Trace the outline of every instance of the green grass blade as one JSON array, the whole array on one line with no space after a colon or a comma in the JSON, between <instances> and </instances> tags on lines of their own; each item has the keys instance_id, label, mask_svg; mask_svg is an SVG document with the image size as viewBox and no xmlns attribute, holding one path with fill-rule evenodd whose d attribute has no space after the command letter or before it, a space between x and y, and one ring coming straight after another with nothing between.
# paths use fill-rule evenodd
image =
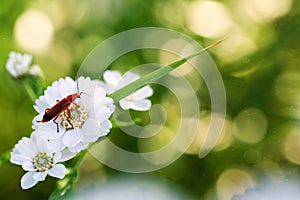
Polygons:
<instances>
[{"instance_id":1,"label":"green grass blade","mask_svg":"<svg viewBox=\"0 0 300 200\"><path fill-rule=\"evenodd\" d=\"M171 72L173 70L185 63L189 60L201 54L207 50L208 49L217 45L223 41L224 40L221 40L217 42L195 53L191 55L174 62L167 66L159 69L148 74L137 80L118 90L109 96L115 101L113 102L117 102L124 98L133 93L144 86L145 86L155 81Z\"/></svg>"}]
</instances>

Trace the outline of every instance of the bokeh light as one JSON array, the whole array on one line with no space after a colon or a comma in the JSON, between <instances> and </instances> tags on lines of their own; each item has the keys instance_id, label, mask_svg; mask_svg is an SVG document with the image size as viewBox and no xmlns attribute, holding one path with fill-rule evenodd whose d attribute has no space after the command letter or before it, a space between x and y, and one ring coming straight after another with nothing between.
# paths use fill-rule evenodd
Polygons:
<instances>
[{"instance_id":1,"label":"bokeh light","mask_svg":"<svg viewBox=\"0 0 300 200\"><path fill-rule=\"evenodd\" d=\"M249 143L256 143L262 140L264 137L267 131L268 126L268 122L266 116L261 110L254 108L249 108L242 111L234 118L234 122L236 126L236 128L233 132L234 136L238 139L244 142Z\"/></svg>"},{"instance_id":2,"label":"bokeh light","mask_svg":"<svg viewBox=\"0 0 300 200\"><path fill-rule=\"evenodd\" d=\"M274 86L274 95L277 101L277 104L281 105L281 109L277 109L277 113L280 115L295 118L299 118L300 114L300 90L299 86L300 82L300 75L298 70L287 70L276 78Z\"/></svg>"},{"instance_id":3,"label":"bokeh light","mask_svg":"<svg viewBox=\"0 0 300 200\"><path fill-rule=\"evenodd\" d=\"M217 38L226 35L230 28L233 23L229 12L226 7L221 3L213 1L204 1L200 0L192 3L186 10L186 15L188 26L193 32L202 36L210 38Z\"/></svg>"},{"instance_id":4,"label":"bokeh light","mask_svg":"<svg viewBox=\"0 0 300 200\"><path fill-rule=\"evenodd\" d=\"M198 154L201 147L206 137L210 137L208 134L208 130L210 125L211 119L211 114L207 114L207 115L202 117L199 121L199 126L197 132L197 134L193 142L186 152L188 154ZM230 146L230 145L232 141L232 137L231 130L232 130L234 125L229 119L225 119L225 121L223 129L217 142L214 147L213 147L215 151L220 151L225 149ZM220 116L219 116L220 119L224 117Z\"/></svg>"},{"instance_id":5,"label":"bokeh light","mask_svg":"<svg viewBox=\"0 0 300 200\"><path fill-rule=\"evenodd\" d=\"M284 141L283 152L286 159L293 163L300 165L300 128L297 127L293 128L289 131L286 132L288 132Z\"/></svg>"},{"instance_id":6,"label":"bokeh light","mask_svg":"<svg viewBox=\"0 0 300 200\"><path fill-rule=\"evenodd\" d=\"M53 25L50 19L47 14L39 10L28 10L20 16L16 22L14 32L16 41L20 47L24 50L29 52L38 54L44 52L50 46L53 39L54 29Z\"/></svg>"},{"instance_id":7,"label":"bokeh light","mask_svg":"<svg viewBox=\"0 0 300 200\"><path fill-rule=\"evenodd\" d=\"M254 20L258 22L260 22L269 21L282 16L286 14L290 11L293 1L294 0L243 0L244 6L246 12L244 13L246 14Z\"/></svg>"},{"instance_id":8,"label":"bokeh light","mask_svg":"<svg viewBox=\"0 0 300 200\"><path fill-rule=\"evenodd\" d=\"M236 195L241 195L245 193L248 189L254 188L255 184L253 179L249 173L244 170L238 169L233 169L235 168L231 169L228 169L221 174L217 182L216 188L217 192L218 200L230 200Z\"/></svg>"},{"instance_id":9,"label":"bokeh light","mask_svg":"<svg viewBox=\"0 0 300 200\"><path fill-rule=\"evenodd\" d=\"M239 60L256 51L258 47L257 46L253 38L242 29L238 26L234 26L231 30L231 31L226 38L222 44L214 49L215 52L221 57L224 62L229 62L227 63L233 62Z\"/></svg>"}]
</instances>

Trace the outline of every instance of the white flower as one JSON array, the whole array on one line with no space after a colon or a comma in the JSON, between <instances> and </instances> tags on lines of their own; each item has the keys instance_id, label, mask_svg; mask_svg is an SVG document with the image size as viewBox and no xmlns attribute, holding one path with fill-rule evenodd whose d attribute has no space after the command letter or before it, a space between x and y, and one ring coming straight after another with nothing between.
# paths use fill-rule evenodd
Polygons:
<instances>
[{"instance_id":1,"label":"white flower","mask_svg":"<svg viewBox=\"0 0 300 200\"><path fill-rule=\"evenodd\" d=\"M11 154L10 162L21 166L27 173L24 174L21 180L21 186L24 190L32 187L40 181L44 181L48 173L52 177L63 179L66 173L66 167L62 164L56 164L70 159L75 156L75 153L72 153L65 149L65 150L57 152L53 151L46 140L40 138L36 132L33 132L30 138L24 137L16 144Z\"/></svg>"},{"instance_id":2,"label":"white flower","mask_svg":"<svg viewBox=\"0 0 300 200\"><path fill-rule=\"evenodd\" d=\"M35 109L39 114L33 119L33 128L39 133L40 137L50 140L51 146L57 150L63 149L66 147L72 152L78 152L86 148L89 143L94 142L100 137L108 134L112 125L109 118L113 112L115 107L111 98L106 97L106 93L104 89L99 86L99 81L81 77L75 81L68 77L67 78L56 81L44 91L44 95L39 98L36 102ZM47 122L41 122L45 113L48 109L48 115L52 115ZM64 111L52 109L50 108L57 104L61 104L60 108L65 108ZM68 103L64 105L60 102L62 99ZM81 97L75 98L79 93Z\"/></svg>"},{"instance_id":3,"label":"white flower","mask_svg":"<svg viewBox=\"0 0 300 200\"><path fill-rule=\"evenodd\" d=\"M122 109L126 110L131 109L142 111L149 110L151 106L151 101L147 99L146 98L150 97L153 93L153 91L151 87L147 85L128 96L120 100L119 103ZM118 71L114 71L108 70L104 72L103 76L105 83L101 83L101 84L108 94L111 94L116 91L131 83L140 78L140 76L139 75L132 72L127 72L122 76Z\"/></svg>"},{"instance_id":4,"label":"white flower","mask_svg":"<svg viewBox=\"0 0 300 200\"><path fill-rule=\"evenodd\" d=\"M28 73L30 65L32 61L32 55L26 54L22 54L15 52L10 52L9 57L9 58L6 64L6 68L13 77L17 78Z\"/></svg>"},{"instance_id":5,"label":"white flower","mask_svg":"<svg viewBox=\"0 0 300 200\"><path fill-rule=\"evenodd\" d=\"M31 66L28 72L29 72L30 75L35 76L43 77L44 76L42 70L39 65L35 64Z\"/></svg>"}]
</instances>

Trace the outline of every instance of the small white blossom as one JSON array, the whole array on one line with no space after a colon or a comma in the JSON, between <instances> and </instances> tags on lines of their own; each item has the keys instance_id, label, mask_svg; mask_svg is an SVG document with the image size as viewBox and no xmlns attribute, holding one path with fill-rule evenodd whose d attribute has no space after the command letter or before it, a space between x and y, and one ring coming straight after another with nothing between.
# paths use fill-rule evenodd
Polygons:
<instances>
[{"instance_id":1,"label":"small white blossom","mask_svg":"<svg viewBox=\"0 0 300 200\"><path fill-rule=\"evenodd\" d=\"M29 68L31 64L32 60L32 55L26 54L22 54L12 51L14 52L10 52L9 57L9 58L6 64L6 68L13 77L17 78L24 75L29 72Z\"/></svg>"},{"instance_id":2,"label":"small white blossom","mask_svg":"<svg viewBox=\"0 0 300 200\"><path fill-rule=\"evenodd\" d=\"M150 109L151 105L151 101L145 98L152 96L153 92L152 88L151 87L147 85L128 96L124 98L119 101L120 107L125 110L131 109L141 111L145 111ZM132 72L127 72L122 76L118 71L114 71L108 70L104 72L103 76L105 83L101 83L101 84L108 94L112 94L114 92L135 81L141 77L139 75Z\"/></svg>"},{"instance_id":3,"label":"small white blossom","mask_svg":"<svg viewBox=\"0 0 300 200\"><path fill-rule=\"evenodd\" d=\"M32 187L40 181L44 181L48 173L52 177L63 179L66 173L66 167L62 164L58 164L59 162L63 162L70 159L75 156L75 153L71 153L66 148L65 150L56 152L52 149L47 140L40 138L36 132L33 132L30 138L24 137L15 145L11 154L10 162L21 166L27 173L24 174L21 180L21 186L24 190Z\"/></svg>"},{"instance_id":4,"label":"small white blossom","mask_svg":"<svg viewBox=\"0 0 300 200\"><path fill-rule=\"evenodd\" d=\"M44 95L39 98L36 102L35 109L39 114L33 119L33 127L39 134L43 138L48 139L53 148L60 150L66 147L72 152L78 152L86 148L89 143L94 142L100 137L108 134L112 125L109 118L113 112L115 107L111 98L106 97L106 93L104 89L99 86L99 81L81 77L75 81L68 77L67 78L56 81L46 89ZM58 112L48 122L41 122L46 110L54 106L67 97L73 94L80 94L80 97L71 100L64 111Z\"/></svg>"},{"instance_id":5,"label":"small white blossom","mask_svg":"<svg viewBox=\"0 0 300 200\"><path fill-rule=\"evenodd\" d=\"M43 73L42 70L39 65L35 64L31 66L28 72L29 72L30 75L35 76L43 77Z\"/></svg>"}]
</instances>

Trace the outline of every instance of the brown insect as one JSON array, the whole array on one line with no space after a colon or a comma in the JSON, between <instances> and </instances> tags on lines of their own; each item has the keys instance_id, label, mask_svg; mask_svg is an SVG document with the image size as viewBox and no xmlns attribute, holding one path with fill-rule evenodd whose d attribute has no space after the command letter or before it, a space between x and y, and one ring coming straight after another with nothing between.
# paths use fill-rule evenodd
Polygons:
<instances>
[{"instance_id":1,"label":"brown insect","mask_svg":"<svg viewBox=\"0 0 300 200\"><path fill-rule=\"evenodd\" d=\"M50 108L46 108L45 112L41 121L36 121L44 123L47 122L51 120L56 124L57 128L57 132L59 132L59 126L56 120L59 116L59 114L68 109L68 108L71 104L72 103L79 107L74 101L78 98L80 98L81 94L85 93L83 92L79 92L78 84L77 83L77 88L78 92L67 96L60 100L57 100L57 102L54 106Z\"/></svg>"}]
</instances>

